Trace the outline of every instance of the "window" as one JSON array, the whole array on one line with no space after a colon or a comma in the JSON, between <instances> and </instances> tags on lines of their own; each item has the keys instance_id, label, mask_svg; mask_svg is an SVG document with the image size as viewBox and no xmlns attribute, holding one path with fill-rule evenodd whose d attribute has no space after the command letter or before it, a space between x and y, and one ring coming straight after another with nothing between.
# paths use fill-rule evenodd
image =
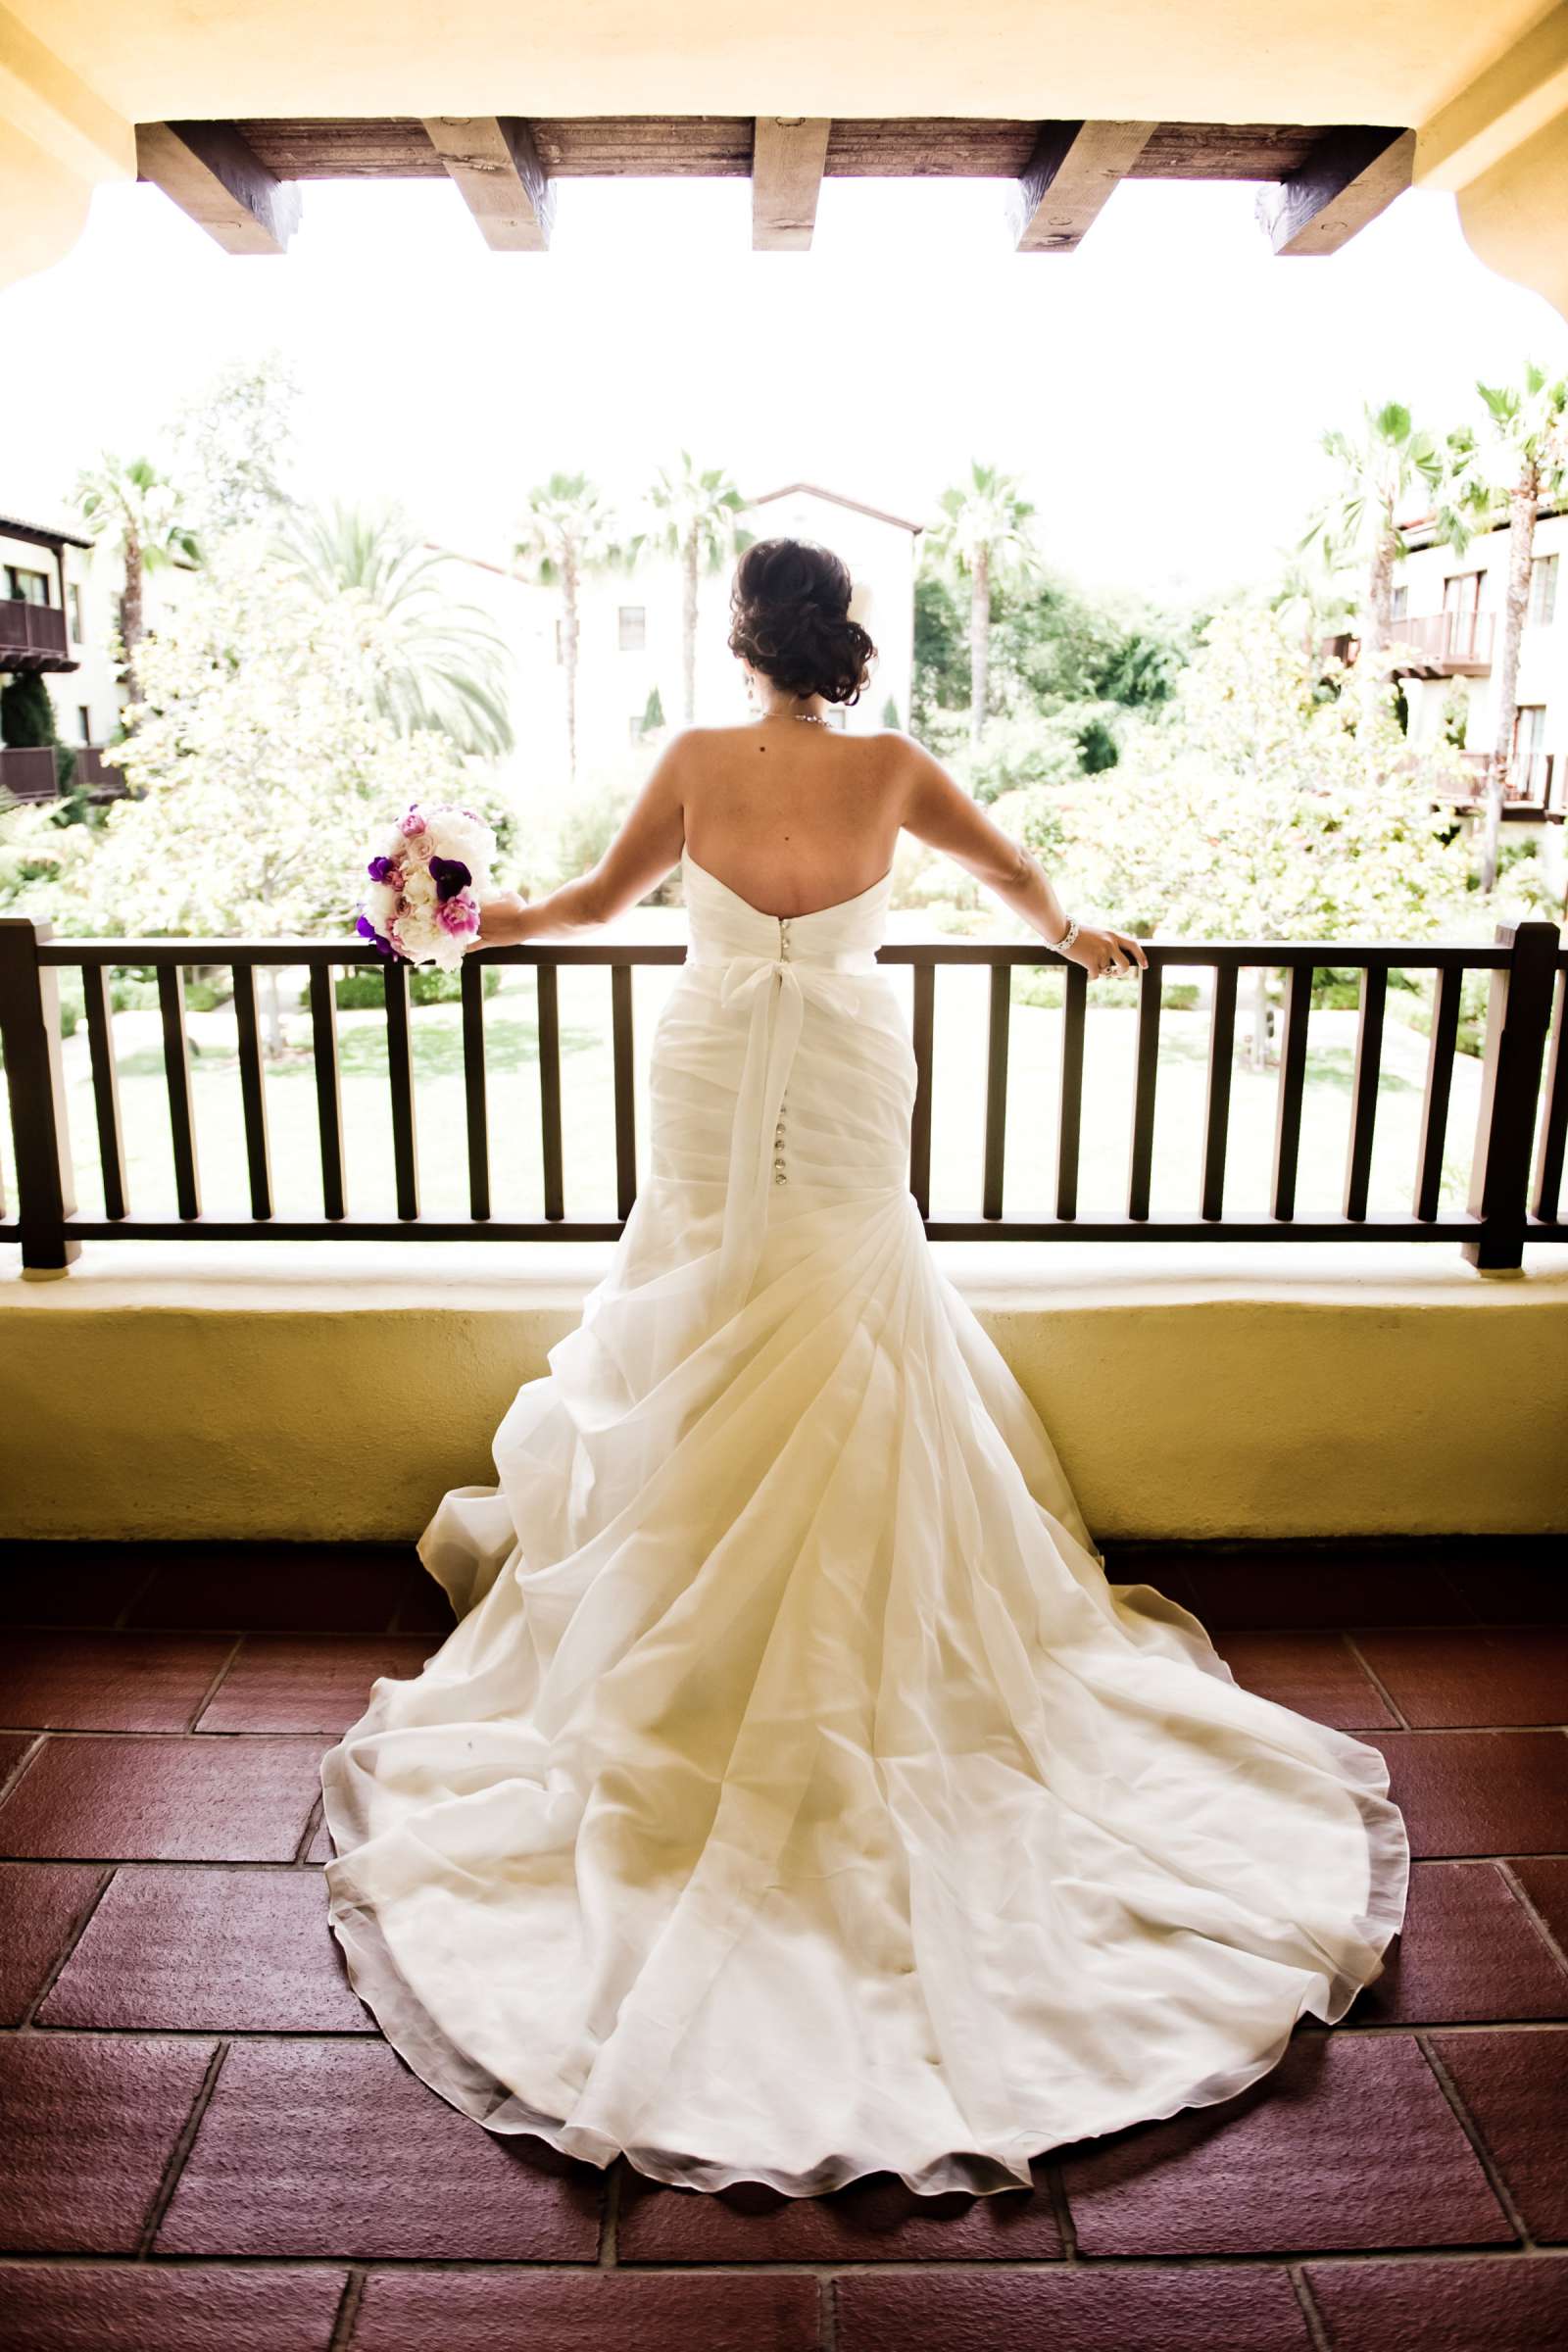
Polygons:
<instances>
[{"instance_id":1,"label":"window","mask_svg":"<svg viewBox=\"0 0 1568 2352\"><path fill-rule=\"evenodd\" d=\"M1557 579L1558 556L1553 553L1535 558L1532 566L1531 586L1528 617L1533 624L1549 625L1554 617Z\"/></svg>"},{"instance_id":2,"label":"window","mask_svg":"<svg viewBox=\"0 0 1568 2352\"><path fill-rule=\"evenodd\" d=\"M51 605L50 582L48 573L9 564L7 570L8 593L11 599L42 607Z\"/></svg>"},{"instance_id":3,"label":"window","mask_svg":"<svg viewBox=\"0 0 1568 2352\"><path fill-rule=\"evenodd\" d=\"M1407 615L1408 604L1408 585L1400 582L1393 588L1391 617L1396 621L1403 620Z\"/></svg>"},{"instance_id":4,"label":"window","mask_svg":"<svg viewBox=\"0 0 1568 2352\"><path fill-rule=\"evenodd\" d=\"M76 583L70 583L67 588L70 633L74 642L80 643L85 641L80 589Z\"/></svg>"},{"instance_id":5,"label":"window","mask_svg":"<svg viewBox=\"0 0 1568 2352\"><path fill-rule=\"evenodd\" d=\"M1478 570L1446 577L1444 587L1444 612L1468 617L1473 616L1480 609L1480 589L1484 574Z\"/></svg>"},{"instance_id":6,"label":"window","mask_svg":"<svg viewBox=\"0 0 1568 2352\"><path fill-rule=\"evenodd\" d=\"M618 650L623 653L644 651L646 646L646 607L620 606L618 610Z\"/></svg>"},{"instance_id":7,"label":"window","mask_svg":"<svg viewBox=\"0 0 1568 2352\"><path fill-rule=\"evenodd\" d=\"M1484 650L1480 619L1481 591L1484 573L1476 570L1446 577L1444 585L1444 612L1447 624L1443 654L1448 661L1473 662L1478 658L1478 647Z\"/></svg>"},{"instance_id":8,"label":"window","mask_svg":"<svg viewBox=\"0 0 1568 2352\"><path fill-rule=\"evenodd\" d=\"M1549 774L1549 762L1544 753L1545 708L1542 705L1519 705L1515 712L1509 779L1514 797L1530 800L1544 800Z\"/></svg>"},{"instance_id":9,"label":"window","mask_svg":"<svg viewBox=\"0 0 1568 2352\"><path fill-rule=\"evenodd\" d=\"M627 715L627 733L629 743L633 746L639 745L643 740L645 728L645 713L640 710Z\"/></svg>"},{"instance_id":10,"label":"window","mask_svg":"<svg viewBox=\"0 0 1568 2352\"><path fill-rule=\"evenodd\" d=\"M79 706L77 711L79 741L84 745L90 745L92 741L90 714L90 708L86 706Z\"/></svg>"}]
</instances>

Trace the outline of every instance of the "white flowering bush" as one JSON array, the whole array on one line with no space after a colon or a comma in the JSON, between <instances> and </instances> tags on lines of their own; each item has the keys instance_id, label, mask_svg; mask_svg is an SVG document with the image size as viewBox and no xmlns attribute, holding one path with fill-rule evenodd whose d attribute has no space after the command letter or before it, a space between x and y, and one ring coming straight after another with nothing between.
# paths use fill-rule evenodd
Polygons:
<instances>
[{"instance_id":1,"label":"white flowering bush","mask_svg":"<svg viewBox=\"0 0 1568 2352\"><path fill-rule=\"evenodd\" d=\"M134 798L114 806L81 873L81 890L60 900L59 912L72 929L122 934L291 937L341 933L346 928L345 877L363 865L365 843L389 808L473 800L466 763L445 737L425 729L403 734L370 708L364 692L364 654L352 609L312 602L267 567L243 560L236 540L233 557L191 580L167 624L138 649L139 703L128 714L130 734L105 756L122 766Z\"/></svg>"}]
</instances>

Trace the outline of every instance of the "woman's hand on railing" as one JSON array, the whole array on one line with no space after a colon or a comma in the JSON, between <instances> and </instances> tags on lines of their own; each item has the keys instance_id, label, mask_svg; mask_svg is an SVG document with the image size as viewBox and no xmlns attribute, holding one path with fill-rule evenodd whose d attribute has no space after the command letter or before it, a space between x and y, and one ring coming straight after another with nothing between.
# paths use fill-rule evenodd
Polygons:
<instances>
[{"instance_id":1,"label":"woman's hand on railing","mask_svg":"<svg viewBox=\"0 0 1568 2352\"><path fill-rule=\"evenodd\" d=\"M1148 958L1140 942L1133 936L1111 928L1095 928L1081 925L1071 948L1060 951L1063 958L1083 965L1093 979L1138 968L1147 968Z\"/></svg>"},{"instance_id":2,"label":"woman's hand on railing","mask_svg":"<svg viewBox=\"0 0 1568 2352\"><path fill-rule=\"evenodd\" d=\"M529 903L515 892L501 892L486 899L480 903L480 925L473 944L481 947L518 943L525 935L524 921Z\"/></svg>"}]
</instances>

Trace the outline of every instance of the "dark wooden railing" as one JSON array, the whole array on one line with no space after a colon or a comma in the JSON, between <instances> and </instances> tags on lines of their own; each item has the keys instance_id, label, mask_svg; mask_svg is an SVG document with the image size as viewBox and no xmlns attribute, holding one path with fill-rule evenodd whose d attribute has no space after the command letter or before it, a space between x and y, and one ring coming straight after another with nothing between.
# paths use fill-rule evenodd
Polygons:
<instances>
[{"instance_id":1,"label":"dark wooden railing","mask_svg":"<svg viewBox=\"0 0 1568 2352\"><path fill-rule=\"evenodd\" d=\"M65 613L60 608L19 599L0 599L0 669L52 668L76 667L70 656Z\"/></svg>"},{"instance_id":2,"label":"dark wooden railing","mask_svg":"<svg viewBox=\"0 0 1568 2352\"><path fill-rule=\"evenodd\" d=\"M34 802L60 798L60 751L72 754L74 761L70 783L74 791L87 790L89 799L101 802L126 796L126 787L120 767L103 763L101 748L79 743L0 749L0 792L16 800Z\"/></svg>"},{"instance_id":3,"label":"dark wooden railing","mask_svg":"<svg viewBox=\"0 0 1568 2352\"><path fill-rule=\"evenodd\" d=\"M910 1187L932 1240L1387 1241L1453 1240L1478 1269L1518 1268L1526 1241L1568 1239L1560 1204L1568 1107L1568 955L1552 922L1500 926L1494 944L1150 942L1138 999L1128 1194L1123 1216L1081 1217L1078 1203L1088 976L1033 945L951 940L886 944L881 963L912 966L912 1035L919 1074L911 1132ZM632 968L683 962L684 944L614 942L512 947L470 953L461 969L468 1218L420 1218L407 966L382 964L396 1220L368 1220L348 1214L333 969L377 964L374 951L340 942L57 939L24 918L0 919L0 1005L20 1200L0 1226L35 1272L66 1269L85 1239L614 1239L636 1196ZM497 963L536 965L544 1219L529 1222L491 1216L483 969ZM934 1004L939 967L983 964L990 972L982 1195L977 1217L930 1217ZM617 1216L610 1221L565 1215L558 972L575 964L610 965ZM1065 976L1054 1215L1007 1216L1004 1202L1011 971L1015 966L1054 968ZM309 967L322 1216L280 1219L274 1213L255 974L266 966ZM106 973L127 965L156 969L178 1216L138 1219L129 1211ZM201 1213L183 975L193 965L232 972L250 1217L208 1219ZM1162 994L1165 973L1193 966L1214 971L1199 1199L1192 1218L1150 1215ZM1360 971L1360 993L1342 1214L1304 1219L1295 1213L1312 975L1320 967ZM1258 965L1286 972L1269 1213L1227 1217L1224 1205L1238 975ZM1367 1201L1390 969L1429 969L1436 975L1423 1107L1408 1214L1369 1216ZM1485 1058L1468 1205L1462 1213L1438 1213L1463 976L1490 973ZM63 966L81 974L105 1216L75 1212L56 978Z\"/></svg>"}]
</instances>

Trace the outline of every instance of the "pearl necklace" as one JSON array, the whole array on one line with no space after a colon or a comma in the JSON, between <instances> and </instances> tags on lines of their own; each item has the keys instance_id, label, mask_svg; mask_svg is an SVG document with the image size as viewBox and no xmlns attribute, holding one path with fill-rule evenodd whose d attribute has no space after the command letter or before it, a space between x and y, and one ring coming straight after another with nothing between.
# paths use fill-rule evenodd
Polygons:
<instances>
[{"instance_id":1,"label":"pearl necklace","mask_svg":"<svg viewBox=\"0 0 1568 2352\"><path fill-rule=\"evenodd\" d=\"M824 727L831 727L831 722L820 714L804 712L779 713L775 712L765 712L760 715L758 723L766 723L781 716L793 722L813 724Z\"/></svg>"}]
</instances>

